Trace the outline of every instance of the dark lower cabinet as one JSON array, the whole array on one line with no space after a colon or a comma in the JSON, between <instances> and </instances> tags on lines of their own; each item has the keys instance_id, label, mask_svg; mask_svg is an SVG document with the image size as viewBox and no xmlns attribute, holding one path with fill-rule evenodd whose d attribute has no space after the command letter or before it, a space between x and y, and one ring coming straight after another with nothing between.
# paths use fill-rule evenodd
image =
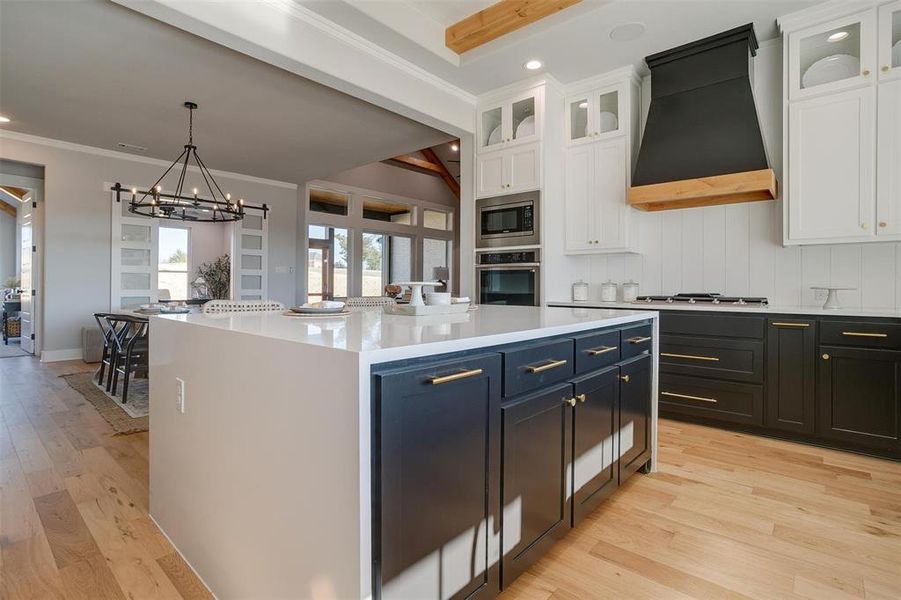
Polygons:
<instances>
[{"instance_id":1,"label":"dark lower cabinet","mask_svg":"<svg viewBox=\"0 0 901 600\"><path fill-rule=\"evenodd\" d=\"M373 466L373 583L375 597L384 599L403 598L491 598L499 589L500 483L501 356L494 353L445 362L376 373L374 383L373 424L374 455Z\"/></svg>"},{"instance_id":2,"label":"dark lower cabinet","mask_svg":"<svg viewBox=\"0 0 901 600\"><path fill-rule=\"evenodd\" d=\"M768 319L767 379L765 423L768 427L792 432L811 433L815 432L816 380L816 343L817 329L815 320L791 319Z\"/></svg>"},{"instance_id":3,"label":"dark lower cabinet","mask_svg":"<svg viewBox=\"0 0 901 600\"><path fill-rule=\"evenodd\" d=\"M506 587L551 547L571 526L570 505L567 487L572 445L571 441L573 392L571 384L566 382L505 404L502 409L503 445L503 512L502 547L503 551L502 586Z\"/></svg>"},{"instance_id":4,"label":"dark lower cabinet","mask_svg":"<svg viewBox=\"0 0 901 600\"><path fill-rule=\"evenodd\" d=\"M575 397L577 401L574 412L573 435L573 526L579 522L613 492L618 484L618 441L616 433L619 425L618 412L620 390L619 367L613 366L604 370L573 381Z\"/></svg>"},{"instance_id":5,"label":"dark lower cabinet","mask_svg":"<svg viewBox=\"0 0 901 600\"><path fill-rule=\"evenodd\" d=\"M876 448L897 452L901 450L901 351L855 348L835 346L820 346L818 403L819 409L817 431L822 437L867 447Z\"/></svg>"},{"instance_id":6,"label":"dark lower cabinet","mask_svg":"<svg viewBox=\"0 0 901 600\"><path fill-rule=\"evenodd\" d=\"M629 361L620 364L620 398L618 438L619 442L619 483L621 484L636 471L646 465L651 457L651 372L652 360L648 353Z\"/></svg>"}]
</instances>

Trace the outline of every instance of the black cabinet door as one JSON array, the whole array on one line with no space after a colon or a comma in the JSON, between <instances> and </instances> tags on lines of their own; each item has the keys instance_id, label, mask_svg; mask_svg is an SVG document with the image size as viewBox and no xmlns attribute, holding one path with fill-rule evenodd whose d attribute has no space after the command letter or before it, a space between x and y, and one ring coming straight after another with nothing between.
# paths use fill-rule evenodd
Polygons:
<instances>
[{"instance_id":1,"label":"black cabinet door","mask_svg":"<svg viewBox=\"0 0 901 600\"><path fill-rule=\"evenodd\" d=\"M503 405L503 467L502 587L506 587L541 556L554 542L565 534L571 523L569 494L567 488L571 458L572 386L565 382Z\"/></svg>"},{"instance_id":2,"label":"black cabinet door","mask_svg":"<svg viewBox=\"0 0 901 600\"><path fill-rule=\"evenodd\" d=\"M838 440L872 448L896 451L901 450L901 352L896 351L828 346L820 346L818 408L817 431L825 438Z\"/></svg>"},{"instance_id":3,"label":"black cabinet door","mask_svg":"<svg viewBox=\"0 0 901 600\"><path fill-rule=\"evenodd\" d=\"M776 429L804 433L813 433L815 428L816 380L816 321L801 319L770 319L768 323L767 358L766 425Z\"/></svg>"},{"instance_id":4,"label":"black cabinet door","mask_svg":"<svg viewBox=\"0 0 901 600\"><path fill-rule=\"evenodd\" d=\"M646 464L651 457L651 355L645 354L631 361L620 364L620 379L619 444L619 483L621 484L637 470Z\"/></svg>"},{"instance_id":5,"label":"black cabinet door","mask_svg":"<svg viewBox=\"0 0 901 600\"><path fill-rule=\"evenodd\" d=\"M500 495L500 434L501 358L499 354L487 354L419 367L376 373L373 413L373 585L376 598L491 598L499 592L499 519Z\"/></svg>"},{"instance_id":6,"label":"black cabinet door","mask_svg":"<svg viewBox=\"0 0 901 600\"><path fill-rule=\"evenodd\" d=\"M573 525L578 523L616 489L618 482L617 445L618 413L620 383L618 366L612 366L602 371L573 381L575 396L578 402L575 407L573 430Z\"/></svg>"}]
</instances>

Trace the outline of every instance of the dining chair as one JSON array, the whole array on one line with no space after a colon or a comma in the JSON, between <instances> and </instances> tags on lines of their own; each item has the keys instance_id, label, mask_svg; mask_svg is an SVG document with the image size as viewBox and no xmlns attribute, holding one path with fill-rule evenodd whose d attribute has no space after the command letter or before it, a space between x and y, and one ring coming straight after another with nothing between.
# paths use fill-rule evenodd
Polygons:
<instances>
[{"instance_id":1,"label":"dining chair","mask_svg":"<svg viewBox=\"0 0 901 600\"><path fill-rule=\"evenodd\" d=\"M119 376L122 375L123 381L122 404L127 403L129 385L132 375L148 373L148 348L147 338L149 330L149 319L127 315L111 315L110 320L118 324L117 333L113 337L116 353L112 375L112 384L108 391L115 396L117 392Z\"/></svg>"},{"instance_id":2,"label":"dining chair","mask_svg":"<svg viewBox=\"0 0 901 600\"><path fill-rule=\"evenodd\" d=\"M94 317L100 330L103 346L101 360L99 368L97 372L97 380L98 384L103 385L104 381L104 374L111 373L115 349L115 344L113 341L116 331L109 318L117 316L110 313L94 313Z\"/></svg>"}]
</instances>

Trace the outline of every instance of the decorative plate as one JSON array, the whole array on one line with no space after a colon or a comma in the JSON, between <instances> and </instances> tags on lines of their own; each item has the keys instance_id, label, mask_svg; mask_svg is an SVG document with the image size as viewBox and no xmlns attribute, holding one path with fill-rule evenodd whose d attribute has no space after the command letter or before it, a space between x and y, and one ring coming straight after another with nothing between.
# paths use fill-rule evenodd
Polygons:
<instances>
[{"instance_id":1,"label":"decorative plate","mask_svg":"<svg viewBox=\"0 0 901 600\"><path fill-rule=\"evenodd\" d=\"M816 61L805 71L802 77L802 87L809 88L856 76L860 69L860 62L858 58L847 54L835 54Z\"/></svg>"}]
</instances>

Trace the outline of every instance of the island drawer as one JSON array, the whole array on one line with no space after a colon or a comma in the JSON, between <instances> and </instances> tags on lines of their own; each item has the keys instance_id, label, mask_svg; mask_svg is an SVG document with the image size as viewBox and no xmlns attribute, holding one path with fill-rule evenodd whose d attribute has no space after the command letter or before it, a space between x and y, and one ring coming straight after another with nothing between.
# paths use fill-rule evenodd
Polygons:
<instances>
[{"instance_id":1,"label":"island drawer","mask_svg":"<svg viewBox=\"0 0 901 600\"><path fill-rule=\"evenodd\" d=\"M569 338L544 341L515 347L502 351L504 375L504 396L509 397L545 386L563 381L574 374L574 340Z\"/></svg>"},{"instance_id":2,"label":"island drawer","mask_svg":"<svg viewBox=\"0 0 901 600\"><path fill-rule=\"evenodd\" d=\"M731 339L662 335L660 341L660 372L733 380L751 383L763 383L764 375L764 342L746 339Z\"/></svg>"},{"instance_id":3,"label":"island drawer","mask_svg":"<svg viewBox=\"0 0 901 600\"><path fill-rule=\"evenodd\" d=\"M652 350L652 339L653 329L651 323L622 328L621 333L621 359L624 360Z\"/></svg>"},{"instance_id":4,"label":"island drawer","mask_svg":"<svg viewBox=\"0 0 901 600\"><path fill-rule=\"evenodd\" d=\"M868 347L873 348L896 349L901 348L901 325L897 324L868 321L864 322L850 321L825 321L820 322L820 344Z\"/></svg>"},{"instance_id":5,"label":"island drawer","mask_svg":"<svg viewBox=\"0 0 901 600\"><path fill-rule=\"evenodd\" d=\"M575 373L584 373L595 370L614 364L620 360L620 330L594 332L574 337L575 345Z\"/></svg>"},{"instance_id":6,"label":"island drawer","mask_svg":"<svg viewBox=\"0 0 901 600\"><path fill-rule=\"evenodd\" d=\"M751 425L763 425L763 387L759 385L705 379L694 377L661 373L659 383L659 406L661 415L683 415Z\"/></svg>"},{"instance_id":7,"label":"island drawer","mask_svg":"<svg viewBox=\"0 0 901 600\"><path fill-rule=\"evenodd\" d=\"M734 337L763 339L766 330L764 317L752 316L703 313L673 313L661 310L660 321L660 334L711 336L709 337Z\"/></svg>"}]
</instances>

